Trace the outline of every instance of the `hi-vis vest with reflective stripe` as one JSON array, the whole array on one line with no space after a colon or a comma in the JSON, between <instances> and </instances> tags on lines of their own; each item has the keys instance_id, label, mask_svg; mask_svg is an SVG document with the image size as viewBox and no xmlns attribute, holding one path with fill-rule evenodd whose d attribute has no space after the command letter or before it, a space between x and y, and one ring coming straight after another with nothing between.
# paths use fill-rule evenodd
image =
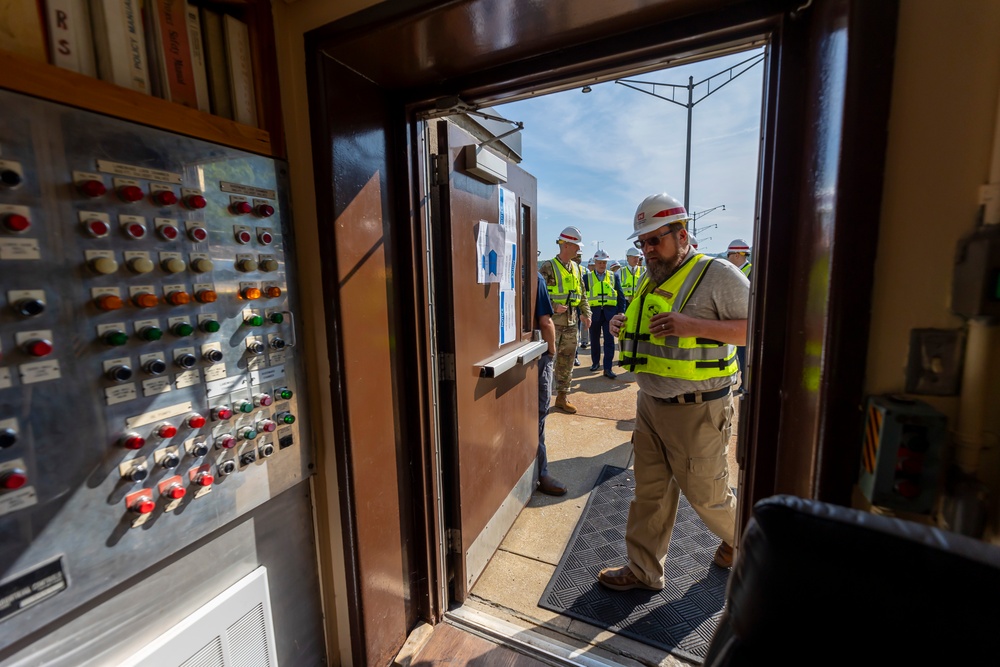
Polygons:
<instances>
[{"instance_id":1,"label":"hi-vis vest with reflective stripe","mask_svg":"<svg viewBox=\"0 0 1000 667\"><path fill-rule=\"evenodd\" d=\"M556 285L547 285L551 300L553 304L563 304L572 307L578 306L582 299L582 279L579 266L575 262L571 262L572 272L568 271L556 257L550 260L556 280Z\"/></svg>"},{"instance_id":2,"label":"hi-vis vest with reflective stripe","mask_svg":"<svg viewBox=\"0 0 1000 667\"><path fill-rule=\"evenodd\" d=\"M620 334L622 348L620 365L636 373L649 373L671 378L695 381L732 376L738 369L735 346L709 339L671 336L661 337L651 335L649 324L651 317L661 312L681 312L700 282L713 259L702 254L695 254L658 288L650 289L648 273L626 312L626 326Z\"/></svg>"},{"instance_id":3,"label":"hi-vis vest with reflective stripe","mask_svg":"<svg viewBox=\"0 0 1000 667\"><path fill-rule=\"evenodd\" d=\"M596 272L589 272L588 283L588 301L591 308L598 306L615 306L617 303L617 290L615 289L614 274L610 271L605 271L603 280L599 280Z\"/></svg>"},{"instance_id":4,"label":"hi-vis vest with reflective stripe","mask_svg":"<svg viewBox=\"0 0 1000 667\"><path fill-rule=\"evenodd\" d=\"M748 260L740 269L745 276L749 278L751 270L752 265Z\"/></svg>"},{"instance_id":5,"label":"hi-vis vest with reflective stripe","mask_svg":"<svg viewBox=\"0 0 1000 667\"><path fill-rule=\"evenodd\" d=\"M620 275L623 293L627 300L631 300L636 293L644 275L644 270L642 266L638 265L634 268L627 265L620 270Z\"/></svg>"}]
</instances>

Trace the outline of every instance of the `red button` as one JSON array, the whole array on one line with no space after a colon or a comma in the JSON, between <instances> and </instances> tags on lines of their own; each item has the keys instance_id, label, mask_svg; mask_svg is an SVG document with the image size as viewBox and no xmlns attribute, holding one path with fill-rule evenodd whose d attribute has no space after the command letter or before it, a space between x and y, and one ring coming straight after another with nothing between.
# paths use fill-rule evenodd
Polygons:
<instances>
[{"instance_id":1,"label":"red button","mask_svg":"<svg viewBox=\"0 0 1000 667\"><path fill-rule=\"evenodd\" d=\"M273 236L268 232L260 232L258 237L261 244L268 245L273 242Z\"/></svg>"},{"instance_id":2,"label":"red button","mask_svg":"<svg viewBox=\"0 0 1000 667\"><path fill-rule=\"evenodd\" d=\"M192 209L202 209L206 207L207 201L205 197L201 195L189 195L185 200L188 207Z\"/></svg>"},{"instance_id":3,"label":"red button","mask_svg":"<svg viewBox=\"0 0 1000 667\"><path fill-rule=\"evenodd\" d=\"M30 220L25 216L16 213L7 215L4 219L4 225L9 231L16 232L22 232L28 229L31 225Z\"/></svg>"},{"instance_id":4,"label":"red button","mask_svg":"<svg viewBox=\"0 0 1000 667\"><path fill-rule=\"evenodd\" d=\"M257 215L260 217L269 217L273 215L275 211L274 207L268 204L262 204L257 207Z\"/></svg>"},{"instance_id":5,"label":"red button","mask_svg":"<svg viewBox=\"0 0 1000 667\"><path fill-rule=\"evenodd\" d=\"M15 468L1 475L0 476L0 488L7 490L15 490L20 488L27 483L27 475L23 470Z\"/></svg>"},{"instance_id":6,"label":"red button","mask_svg":"<svg viewBox=\"0 0 1000 667\"><path fill-rule=\"evenodd\" d=\"M176 500L185 497L186 491L182 486L178 485L173 485L167 489L165 494L168 498Z\"/></svg>"},{"instance_id":7,"label":"red button","mask_svg":"<svg viewBox=\"0 0 1000 667\"><path fill-rule=\"evenodd\" d=\"M191 239L197 242L202 242L208 239L208 235L207 230L201 227L192 227L189 231L189 235Z\"/></svg>"},{"instance_id":8,"label":"red button","mask_svg":"<svg viewBox=\"0 0 1000 667\"><path fill-rule=\"evenodd\" d=\"M118 195L123 201L130 202L135 202L144 198L144 193L140 187L132 185L127 185L118 189Z\"/></svg>"},{"instance_id":9,"label":"red button","mask_svg":"<svg viewBox=\"0 0 1000 667\"><path fill-rule=\"evenodd\" d=\"M108 235L110 228L109 224L102 220L98 219L87 220L85 226L88 234L96 238L100 238Z\"/></svg>"},{"instance_id":10,"label":"red button","mask_svg":"<svg viewBox=\"0 0 1000 667\"><path fill-rule=\"evenodd\" d=\"M150 496L141 496L131 503L130 509L139 514L146 514L152 512L155 508L155 504Z\"/></svg>"},{"instance_id":11,"label":"red button","mask_svg":"<svg viewBox=\"0 0 1000 667\"><path fill-rule=\"evenodd\" d=\"M174 240L178 237L179 233L178 229L171 225L163 225L158 228L159 235L167 240Z\"/></svg>"},{"instance_id":12,"label":"red button","mask_svg":"<svg viewBox=\"0 0 1000 667\"><path fill-rule=\"evenodd\" d=\"M243 244L247 244L251 242L252 238L250 233L246 230L242 230L237 233L236 237L237 241Z\"/></svg>"},{"instance_id":13,"label":"red button","mask_svg":"<svg viewBox=\"0 0 1000 667\"><path fill-rule=\"evenodd\" d=\"M178 199L176 194L170 190L161 190L154 195L155 201L162 206L169 206L177 203Z\"/></svg>"},{"instance_id":14,"label":"red button","mask_svg":"<svg viewBox=\"0 0 1000 667\"><path fill-rule=\"evenodd\" d=\"M252 205L248 202L244 201L240 201L231 205L231 209L235 214L242 215L249 214L253 209Z\"/></svg>"},{"instance_id":15,"label":"red button","mask_svg":"<svg viewBox=\"0 0 1000 667\"><path fill-rule=\"evenodd\" d=\"M127 434L122 440L122 444L125 448L133 450L141 449L145 444L145 439L137 434Z\"/></svg>"},{"instance_id":16,"label":"red button","mask_svg":"<svg viewBox=\"0 0 1000 667\"><path fill-rule=\"evenodd\" d=\"M214 477L209 473L203 472L198 474L195 480L195 483L203 487L207 487L212 485L214 481Z\"/></svg>"},{"instance_id":17,"label":"red button","mask_svg":"<svg viewBox=\"0 0 1000 667\"><path fill-rule=\"evenodd\" d=\"M82 194L89 197L94 198L102 196L106 193L107 189L105 185L101 181L95 180L87 180L79 183L79 188Z\"/></svg>"},{"instance_id":18,"label":"red button","mask_svg":"<svg viewBox=\"0 0 1000 667\"><path fill-rule=\"evenodd\" d=\"M50 354L53 350L53 346L51 342L43 339L30 341L25 347L28 354L37 357L44 357Z\"/></svg>"},{"instance_id":19,"label":"red button","mask_svg":"<svg viewBox=\"0 0 1000 667\"><path fill-rule=\"evenodd\" d=\"M231 435L223 435L218 438L217 444L224 449L229 449L233 448L236 444L236 439Z\"/></svg>"},{"instance_id":20,"label":"red button","mask_svg":"<svg viewBox=\"0 0 1000 667\"><path fill-rule=\"evenodd\" d=\"M221 408L216 408L213 412L215 419L223 421L229 420L233 415L232 409L225 407L219 407Z\"/></svg>"},{"instance_id":21,"label":"red button","mask_svg":"<svg viewBox=\"0 0 1000 667\"><path fill-rule=\"evenodd\" d=\"M177 428L170 424L164 424L159 426L157 430L157 435L160 437L165 439L174 437L177 432Z\"/></svg>"},{"instance_id":22,"label":"red button","mask_svg":"<svg viewBox=\"0 0 1000 667\"><path fill-rule=\"evenodd\" d=\"M195 414L189 417L188 422L189 427L196 429L200 429L206 424L206 420L203 416Z\"/></svg>"},{"instance_id":23,"label":"red button","mask_svg":"<svg viewBox=\"0 0 1000 667\"><path fill-rule=\"evenodd\" d=\"M131 223L125 227L127 235L135 239L140 239L146 236L147 231L144 225L137 223Z\"/></svg>"}]
</instances>

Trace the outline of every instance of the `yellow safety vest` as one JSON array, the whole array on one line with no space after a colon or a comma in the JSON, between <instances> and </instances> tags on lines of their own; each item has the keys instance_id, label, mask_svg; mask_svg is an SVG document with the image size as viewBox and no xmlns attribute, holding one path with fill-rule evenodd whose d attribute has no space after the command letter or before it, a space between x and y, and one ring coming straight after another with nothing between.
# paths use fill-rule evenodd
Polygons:
<instances>
[{"instance_id":1,"label":"yellow safety vest","mask_svg":"<svg viewBox=\"0 0 1000 667\"><path fill-rule=\"evenodd\" d=\"M638 288L641 283L644 276L644 269L640 264L635 267L627 266L622 267L621 272L621 281L623 293L627 300L631 300L636 293Z\"/></svg>"},{"instance_id":2,"label":"yellow safety vest","mask_svg":"<svg viewBox=\"0 0 1000 667\"><path fill-rule=\"evenodd\" d=\"M614 274L610 271L605 271L604 280L598 280L596 272L590 272L588 280L588 299L590 307L601 306L613 306L617 305L617 290L615 289Z\"/></svg>"},{"instance_id":3,"label":"yellow safety vest","mask_svg":"<svg viewBox=\"0 0 1000 667\"><path fill-rule=\"evenodd\" d=\"M740 269L745 276L749 278L752 265L748 260Z\"/></svg>"},{"instance_id":4,"label":"yellow safety vest","mask_svg":"<svg viewBox=\"0 0 1000 667\"><path fill-rule=\"evenodd\" d=\"M626 327L618 334L622 342L620 365L636 373L649 373L665 377L695 381L732 376L738 369L735 346L710 339L672 336L662 337L652 335L649 328L650 317L662 312L681 312L700 282L713 259L703 254L695 254L658 288L650 290L647 275L626 312Z\"/></svg>"},{"instance_id":5,"label":"yellow safety vest","mask_svg":"<svg viewBox=\"0 0 1000 667\"><path fill-rule=\"evenodd\" d=\"M556 285L546 285L553 304L561 304L573 307L578 306L582 300L582 279L579 266L571 260L571 271L567 270L557 257L550 260L556 280Z\"/></svg>"}]
</instances>

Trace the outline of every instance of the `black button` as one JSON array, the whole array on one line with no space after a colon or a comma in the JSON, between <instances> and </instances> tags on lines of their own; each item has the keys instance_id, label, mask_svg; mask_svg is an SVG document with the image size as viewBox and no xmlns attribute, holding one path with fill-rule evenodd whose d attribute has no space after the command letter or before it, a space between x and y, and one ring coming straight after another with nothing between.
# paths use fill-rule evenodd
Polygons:
<instances>
[{"instance_id":1,"label":"black button","mask_svg":"<svg viewBox=\"0 0 1000 667\"><path fill-rule=\"evenodd\" d=\"M14 445L17 441L17 434L15 430L10 428L0 428L0 448L6 448Z\"/></svg>"},{"instance_id":2,"label":"black button","mask_svg":"<svg viewBox=\"0 0 1000 667\"><path fill-rule=\"evenodd\" d=\"M22 178L20 174L13 170L2 170L0 173L0 182L9 187L15 187L21 184Z\"/></svg>"}]
</instances>

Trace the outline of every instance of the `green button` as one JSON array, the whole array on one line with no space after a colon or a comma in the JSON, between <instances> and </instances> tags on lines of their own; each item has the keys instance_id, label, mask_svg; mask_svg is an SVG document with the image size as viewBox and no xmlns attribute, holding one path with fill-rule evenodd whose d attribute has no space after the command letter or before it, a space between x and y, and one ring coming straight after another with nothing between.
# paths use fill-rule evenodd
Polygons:
<instances>
[{"instance_id":1,"label":"green button","mask_svg":"<svg viewBox=\"0 0 1000 667\"><path fill-rule=\"evenodd\" d=\"M105 334L104 339L107 344L111 346L121 346L127 344L128 340L128 336L124 332L118 331L113 331Z\"/></svg>"},{"instance_id":2,"label":"green button","mask_svg":"<svg viewBox=\"0 0 1000 667\"><path fill-rule=\"evenodd\" d=\"M263 325L264 321L263 317L259 315L254 315L246 318L246 323L250 326L258 327Z\"/></svg>"},{"instance_id":3,"label":"green button","mask_svg":"<svg viewBox=\"0 0 1000 667\"><path fill-rule=\"evenodd\" d=\"M292 398L293 394L292 390L285 388L279 389L278 395L279 399L284 400L288 400Z\"/></svg>"},{"instance_id":4,"label":"green button","mask_svg":"<svg viewBox=\"0 0 1000 667\"><path fill-rule=\"evenodd\" d=\"M270 321L275 324L281 324L283 321L283 314L279 313L272 313L270 316Z\"/></svg>"},{"instance_id":5,"label":"green button","mask_svg":"<svg viewBox=\"0 0 1000 667\"><path fill-rule=\"evenodd\" d=\"M188 323L179 323L173 326L173 330L174 334L180 337L184 337L189 336L194 332L194 328Z\"/></svg>"},{"instance_id":6,"label":"green button","mask_svg":"<svg viewBox=\"0 0 1000 667\"><path fill-rule=\"evenodd\" d=\"M281 421L286 424L293 424L295 421L295 417L290 414L286 414L281 417Z\"/></svg>"},{"instance_id":7,"label":"green button","mask_svg":"<svg viewBox=\"0 0 1000 667\"><path fill-rule=\"evenodd\" d=\"M159 327L153 326L147 326L142 329L140 336L143 340L150 341L157 341L161 339L163 335L162 331Z\"/></svg>"},{"instance_id":8,"label":"green button","mask_svg":"<svg viewBox=\"0 0 1000 667\"><path fill-rule=\"evenodd\" d=\"M239 405L238 411L244 413L249 413L253 411L254 405L250 402L242 402Z\"/></svg>"},{"instance_id":9,"label":"green button","mask_svg":"<svg viewBox=\"0 0 1000 667\"><path fill-rule=\"evenodd\" d=\"M251 429L244 432L243 437L244 435L244 439L248 440L252 440L256 438L257 437L257 433L256 431Z\"/></svg>"},{"instance_id":10,"label":"green button","mask_svg":"<svg viewBox=\"0 0 1000 667\"><path fill-rule=\"evenodd\" d=\"M203 331L210 333L214 333L219 331L221 327L220 322L213 320L206 320L201 323L201 327Z\"/></svg>"}]
</instances>

